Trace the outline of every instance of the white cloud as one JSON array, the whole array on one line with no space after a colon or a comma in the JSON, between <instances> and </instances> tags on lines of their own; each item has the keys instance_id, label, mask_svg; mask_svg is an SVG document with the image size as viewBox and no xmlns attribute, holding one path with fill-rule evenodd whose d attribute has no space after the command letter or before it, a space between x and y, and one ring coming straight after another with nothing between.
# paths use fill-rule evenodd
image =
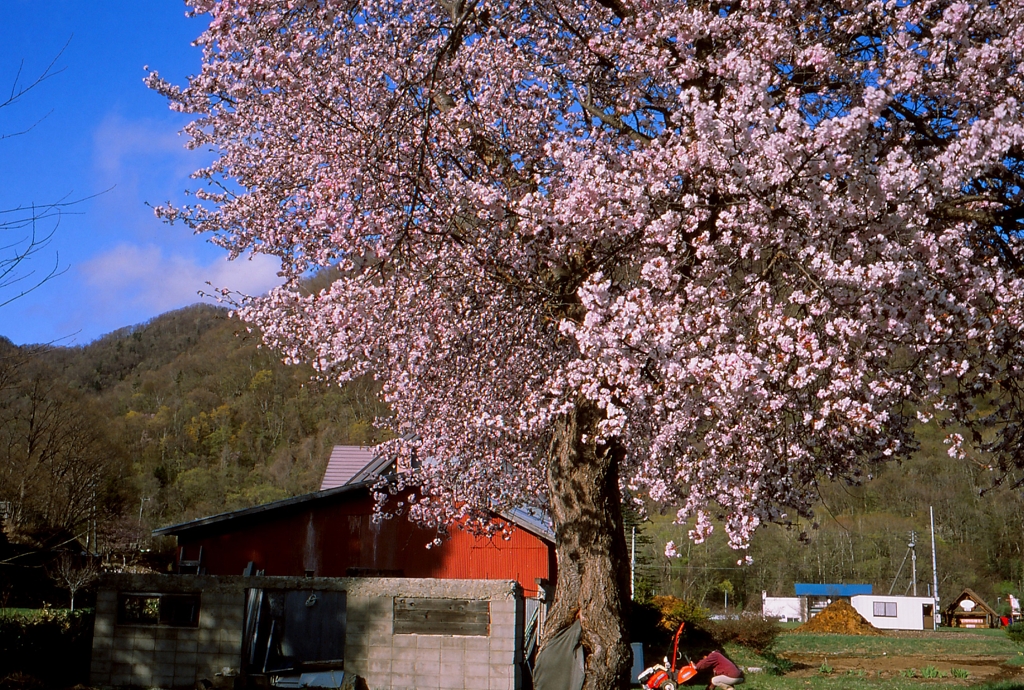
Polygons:
<instances>
[{"instance_id":1,"label":"white cloud","mask_svg":"<svg viewBox=\"0 0 1024 690\"><path fill-rule=\"evenodd\" d=\"M194 257L167 253L158 246L122 244L85 262L78 267L86 282L93 290L99 307L115 311L129 309L143 309L158 313L201 301L213 301L208 298L202 298L199 293L222 287L246 294L258 295L283 282L277 275L279 260L268 255L256 255L250 259L242 258L231 261L221 258L205 263Z\"/></svg>"}]
</instances>

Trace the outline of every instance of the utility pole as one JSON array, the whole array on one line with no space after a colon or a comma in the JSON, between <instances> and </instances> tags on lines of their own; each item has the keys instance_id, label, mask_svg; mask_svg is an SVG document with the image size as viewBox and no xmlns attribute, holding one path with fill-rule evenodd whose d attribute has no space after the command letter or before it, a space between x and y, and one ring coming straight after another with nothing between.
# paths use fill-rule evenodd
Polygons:
<instances>
[{"instance_id":1,"label":"utility pole","mask_svg":"<svg viewBox=\"0 0 1024 690\"><path fill-rule=\"evenodd\" d=\"M908 546L911 550L912 558L912 583L913 597L917 596L916 559L916 532L912 530L910 533L910 542Z\"/></svg>"},{"instance_id":2,"label":"utility pole","mask_svg":"<svg viewBox=\"0 0 1024 690\"><path fill-rule=\"evenodd\" d=\"M933 508L930 506L931 546L933 577L932 595L934 599L934 607L935 625L937 629L941 620L939 609L938 578L937 574L936 559L935 537L934 516Z\"/></svg>"},{"instance_id":3,"label":"utility pole","mask_svg":"<svg viewBox=\"0 0 1024 690\"><path fill-rule=\"evenodd\" d=\"M910 531L910 540L908 544L908 549L902 561L887 594L892 595L893 590L905 564L909 557L912 561L912 582L905 591L905 593L913 587L914 597L917 593L916 580L916 532Z\"/></svg>"}]
</instances>

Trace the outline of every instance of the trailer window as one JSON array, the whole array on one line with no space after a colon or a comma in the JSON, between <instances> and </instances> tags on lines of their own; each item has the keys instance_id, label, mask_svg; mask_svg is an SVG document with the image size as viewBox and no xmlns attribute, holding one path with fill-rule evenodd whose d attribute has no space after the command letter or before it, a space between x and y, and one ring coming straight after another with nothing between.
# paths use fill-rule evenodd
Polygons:
<instances>
[{"instance_id":1,"label":"trailer window","mask_svg":"<svg viewBox=\"0 0 1024 690\"><path fill-rule=\"evenodd\" d=\"M873 602L873 613L874 617L897 617L897 602Z\"/></svg>"}]
</instances>

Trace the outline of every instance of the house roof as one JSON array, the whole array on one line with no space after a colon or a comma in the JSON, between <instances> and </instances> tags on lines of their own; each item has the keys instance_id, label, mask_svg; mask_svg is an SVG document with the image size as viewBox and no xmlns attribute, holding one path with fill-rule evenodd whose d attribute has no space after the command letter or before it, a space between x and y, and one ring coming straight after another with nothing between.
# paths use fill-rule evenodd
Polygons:
<instances>
[{"instance_id":1,"label":"house roof","mask_svg":"<svg viewBox=\"0 0 1024 690\"><path fill-rule=\"evenodd\" d=\"M365 480L367 476L357 479L357 475L369 475L366 471L369 465L374 464L377 459L373 449L359 446L335 445L332 450L320 487L320 491L336 488L352 482ZM383 458L378 462L387 462Z\"/></svg>"},{"instance_id":2,"label":"house roof","mask_svg":"<svg viewBox=\"0 0 1024 690\"><path fill-rule=\"evenodd\" d=\"M319 502L329 501L353 496L362 491L370 491L378 478L372 477L371 479L347 484L339 487L289 498L248 508L226 512L152 530L153 536L176 536L218 525L222 526L233 522ZM519 528L552 544L555 542L555 535L545 512L535 508L517 508L511 511L496 513Z\"/></svg>"},{"instance_id":3,"label":"house roof","mask_svg":"<svg viewBox=\"0 0 1024 690\"><path fill-rule=\"evenodd\" d=\"M519 507L499 514L520 528L553 544L555 543L555 532L549 514L541 509L532 507Z\"/></svg>"},{"instance_id":4,"label":"house roof","mask_svg":"<svg viewBox=\"0 0 1024 690\"><path fill-rule=\"evenodd\" d=\"M827 583L823 584L811 583L795 583L795 596L802 596L850 597L857 595L872 595L873 589L871 584L837 584Z\"/></svg>"},{"instance_id":5,"label":"house roof","mask_svg":"<svg viewBox=\"0 0 1024 690\"><path fill-rule=\"evenodd\" d=\"M152 536L166 536L177 535L214 525L277 511L291 507L316 502L359 492L361 490L367 490L376 483L376 479L355 483L351 483L334 488L284 499L243 509L225 512L200 518L186 522L159 528L152 531Z\"/></svg>"},{"instance_id":6,"label":"house roof","mask_svg":"<svg viewBox=\"0 0 1024 690\"><path fill-rule=\"evenodd\" d=\"M153 530L153 536L167 536L183 534L212 526L317 502L344 497L362 490L368 491L382 476L394 473L394 465L388 457L376 457L372 449L353 446L334 446L322 483L320 491L243 509L221 513ZM501 512L493 511L516 526L550 543L555 544L555 533L548 514L539 508L523 507Z\"/></svg>"},{"instance_id":7,"label":"house roof","mask_svg":"<svg viewBox=\"0 0 1024 690\"><path fill-rule=\"evenodd\" d=\"M968 598L973 601L989 615L997 617L999 614L991 607L975 592L969 588L965 588L958 597L951 602L945 609L946 614L951 616L955 614L961 601Z\"/></svg>"}]
</instances>

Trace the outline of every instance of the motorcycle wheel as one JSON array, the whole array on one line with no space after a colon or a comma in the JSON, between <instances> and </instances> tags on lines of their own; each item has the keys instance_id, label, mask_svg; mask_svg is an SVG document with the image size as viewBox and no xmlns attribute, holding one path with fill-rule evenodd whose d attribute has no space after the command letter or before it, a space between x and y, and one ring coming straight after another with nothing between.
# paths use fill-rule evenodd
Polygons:
<instances>
[{"instance_id":1,"label":"motorcycle wheel","mask_svg":"<svg viewBox=\"0 0 1024 690\"><path fill-rule=\"evenodd\" d=\"M668 681L661 686L660 686L659 690L677 690L676 683L672 681Z\"/></svg>"}]
</instances>

